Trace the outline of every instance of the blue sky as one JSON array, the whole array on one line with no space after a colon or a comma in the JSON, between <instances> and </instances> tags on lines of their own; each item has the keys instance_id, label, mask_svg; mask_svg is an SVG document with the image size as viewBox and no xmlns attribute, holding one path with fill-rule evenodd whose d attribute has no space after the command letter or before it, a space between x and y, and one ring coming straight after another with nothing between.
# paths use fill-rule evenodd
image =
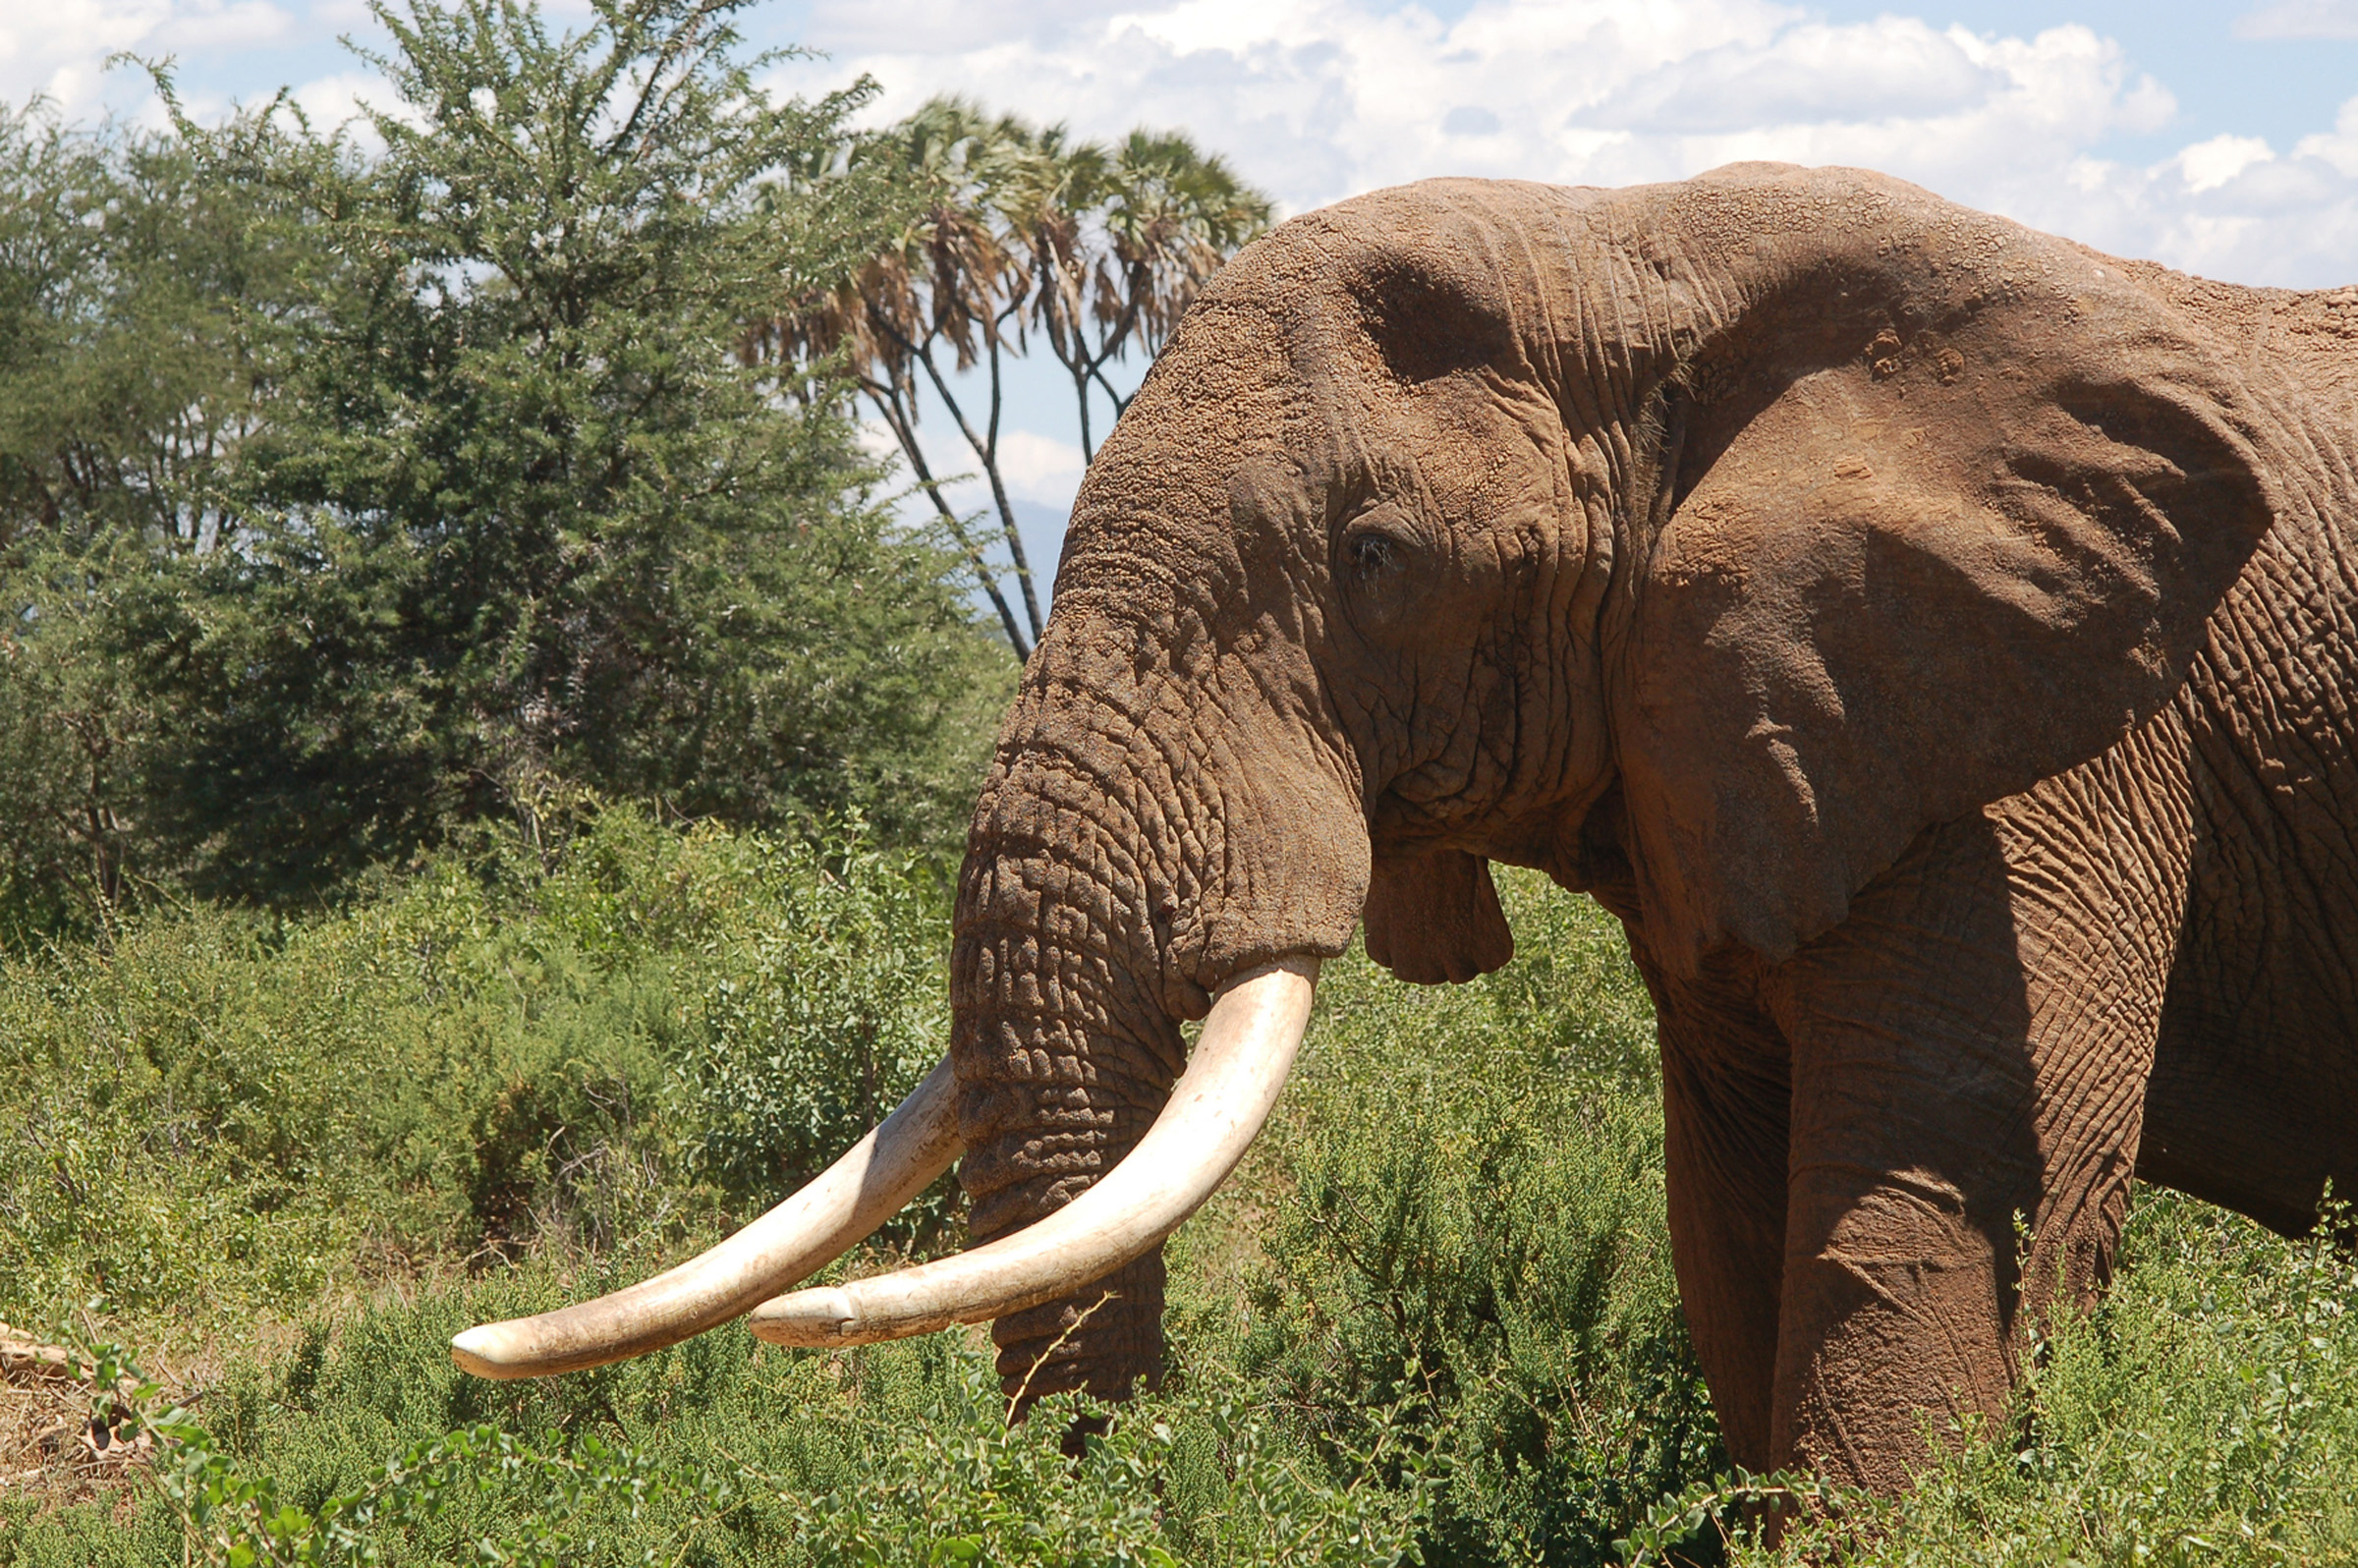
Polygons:
<instances>
[{"instance_id":1,"label":"blue sky","mask_svg":"<svg viewBox=\"0 0 2358 1568\"><path fill-rule=\"evenodd\" d=\"M811 93L870 73L885 89L877 114L897 114L945 89L1101 137L1144 124L1186 128L1295 212L1384 184L1435 174L1501 175L1601 185L1681 176L1743 156L1880 167L1956 198L2102 248L2237 281L2308 288L2358 281L2358 0L2249 0L2212 5L2101 0L1779 4L1767 0L773 0L749 11L744 27L757 44L808 43L829 58L780 70L780 89ZM15 0L0 17L0 95L17 102L43 91L74 117L155 112L137 73L99 70L116 49L176 58L185 97L201 117L287 85L330 123L371 91L372 73L336 41L376 31L361 0ZM1017 390L1007 466L1039 560L1053 551L1080 468L1067 393L1037 373ZM582 16L581 0L546 0L553 19Z\"/></svg>"}]
</instances>

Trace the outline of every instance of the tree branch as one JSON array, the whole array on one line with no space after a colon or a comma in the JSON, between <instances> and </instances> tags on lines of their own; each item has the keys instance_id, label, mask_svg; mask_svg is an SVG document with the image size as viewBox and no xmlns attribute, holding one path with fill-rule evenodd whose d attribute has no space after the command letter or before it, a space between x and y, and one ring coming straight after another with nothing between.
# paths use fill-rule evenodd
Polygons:
<instances>
[{"instance_id":1,"label":"tree branch","mask_svg":"<svg viewBox=\"0 0 2358 1568\"><path fill-rule=\"evenodd\" d=\"M1001 522L1035 639L1040 635L1044 623L1039 611L1028 562L1007 492L997 467L994 440L987 444L975 430L939 369L928 345L919 347L915 356L968 443L983 467ZM995 333L988 344L991 366L991 383L995 402L998 389L997 343Z\"/></svg>"},{"instance_id":2,"label":"tree branch","mask_svg":"<svg viewBox=\"0 0 2358 1568\"><path fill-rule=\"evenodd\" d=\"M998 614L1019 662L1028 660L1031 647L980 548L967 535L962 522L941 492L941 483L933 477L899 389L862 377L862 386L891 428L913 473L959 548L965 553L982 588Z\"/></svg>"}]
</instances>

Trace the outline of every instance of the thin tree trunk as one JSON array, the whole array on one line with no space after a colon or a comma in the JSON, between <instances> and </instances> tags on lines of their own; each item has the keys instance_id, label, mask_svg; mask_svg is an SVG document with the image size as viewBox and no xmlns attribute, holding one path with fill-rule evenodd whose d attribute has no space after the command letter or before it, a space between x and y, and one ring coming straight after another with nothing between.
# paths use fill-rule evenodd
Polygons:
<instances>
[{"instance_id":1,"label":"thin tree trunk","mask_svg":"<svg viewBox=\"0 0 2358 1568\"><path fill-rule=\"evenodd\" d=\"M989 441L977 433L938 367L928 348L920 349L916 356L973 452L982 464L998 512L1035 639L1043 627L1030 569L1010 502L996 464L995 429L999 399L998 352L995 337L989 345L992 430Z\"/></svg>"},{"instance_id":2,"label":"thin tree trunk","mask_svg":"<svg viewBox=\"0 0 2358 1568\"><path fill-rule=\"evenodd\" d=\"M944 496L926 460L911 420L901 406L897 389L888 397L872 382L865 387L871 400L888 422L921 487L930 500L958 546L965 552L981 586L999 616L1019 662L1029 660L1031 645L980 550L967 536L961 521Z\"/></svg>"}]
</instances>

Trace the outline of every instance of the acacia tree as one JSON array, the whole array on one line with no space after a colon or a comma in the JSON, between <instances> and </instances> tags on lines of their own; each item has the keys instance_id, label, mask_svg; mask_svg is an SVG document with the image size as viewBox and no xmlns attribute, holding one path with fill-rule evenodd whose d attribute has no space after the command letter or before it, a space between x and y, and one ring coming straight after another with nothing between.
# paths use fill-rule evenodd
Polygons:
<instances>
[{"instance_id":1,"label":"acacia tree","mask_svg":"<svg viewBox=\"0 0 2358 1568\"><path fill-rule=\"evenodd\" d=\"M284 120L278 101L209 132L69 128L39 101L21 112L0 108L0 545L82 541L103 533L129 534L180 553L210 547L224 523L214 480L242 439L258 427L289 363L304 269L314 248L303 232L316 216L261 172L325 150ZM155 81L178 119L168 75Z\"/></svg>"},{"instance_id":2,"label":"acacia tree","mask_svg":"<svg viewBox=\"0 0 2358 1568\"><path fill-rule=\"evenodd\" d=\"M0 109L0 942L69 926L103 929L111 907L157 869L140 777L156 703L113 650L118 609L159 569L220 547L236 529L220 502L220 480L243 442L261 426L291 362L306 270L315 254L316 215L261 172L331 154L271 104L192 138L182 129L74 128L38 100L22 110ZM177 114L167 76L156 83Z\"/></svg>"},{"instance_id":3,"label":"acacia tree","mask_svg":"<svg viewBox=\"0 0 2358 1568\"><path fill-rule=\"evenodd\" d=\"M593 0L582 30L556 36L528 0L377 1L393 49L375 61L401 101L368 114L384 150L294 167L319 216L303 353L266 427L244 442L224 490L242 538L162 584L124 640L166 703L147 766L157 823L189 857L198 885L247 896L299 897L367 864L403 858L463 822L514 813L530 831L536 799L551 786L586 786L740 823L857 805L896 837L942 833L970 787L1003 679L939 552L899 536L879 507L841 394L795 365L747 365L735 351L781 276L815 286L871 251L889 209L859 175L779 194L816 149L839 146L868 84L813 102L770 99L729 21L748 0Z\"/></svg>"},{"instance_id":4,"label":"acacia tree","mask_svg":"<svg viewBox=\"0 0 2358 1568\"><path fill-rule=\"evenodd\" d=\"M833 288L807 295L751 339L755 356L838 358L855 377L998 615L1011 648L1025 659L1044 627L1039 594L999 464L1005 365L1039 333L1073 379L1085 457L1094 455L1093 401L1102 394L1117 417L1127 403L1107 371L1135 348L1153 355L1213 269L1268 223L1270 202L1183 137L1136 132L1111 148L948 97L934 99L893 127L856 139L824 177L881 179L904 204L884 243ZM937 400L988 489L1008 566L997 567L943 491L953 475L924 441L920 414L926 389ZM979 394L962 393L957 375L981 370Z\"/></svg>"}]
</instances>

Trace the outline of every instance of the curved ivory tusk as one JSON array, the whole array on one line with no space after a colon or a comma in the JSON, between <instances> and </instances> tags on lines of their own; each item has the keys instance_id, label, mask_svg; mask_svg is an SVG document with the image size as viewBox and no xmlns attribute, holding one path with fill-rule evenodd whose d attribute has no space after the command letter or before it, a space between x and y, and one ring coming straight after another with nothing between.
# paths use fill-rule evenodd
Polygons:
<instances>
[{"instance_id":1,"label":"curved ivory tusk","mask_svg":"<svg viewBox=\"0 0 2358 1568\"><path fill-rule=\"evenodd\" d=\"M756 1309L748 1322L756 1336L773 1343L811 1347L872 1343L990 1318L1050 1301L1143 1255L1178 1227L1226 1178L1265 1122L1296 1057L1311 1008L1319 960L1296 956L1228 982L1216 998L1192 1060L1153 1125L1127 1157L1065 1207L983 1247L890 1274L782 1296Z\"/></svg>"},{"instance_id":2,"label":"curved ivory tusk","mask_svg":"<svg viewBox=\"0 0 2358 1568\"><path fill-rule=\"evenodd\" d=\"M452 1360L465 1371L496 1380L544 1375L599 1366L661 1349L745 1313L750 1307L812 1274L866 1238L934 1180L961 1152L951 1065L945 1057L890 1115L825 1172L771 1210L696 1259L633 1287L548 1314L471 1328L451 1340Z\"/></svg>"}]
</instances>

